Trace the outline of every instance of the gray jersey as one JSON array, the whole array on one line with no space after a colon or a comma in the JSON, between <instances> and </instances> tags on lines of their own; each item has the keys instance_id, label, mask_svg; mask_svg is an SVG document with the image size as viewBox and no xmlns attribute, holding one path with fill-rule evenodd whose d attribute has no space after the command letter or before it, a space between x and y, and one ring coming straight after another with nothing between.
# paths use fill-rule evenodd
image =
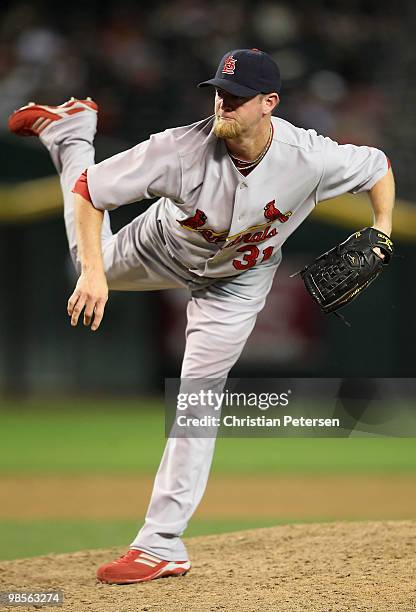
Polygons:
<instances>
[{"instance_id":1,"label":"gray jersey","mask_svg":"<svg viewBox=\"0 0 416 612\"><path fill-rule=\"evenodd\" d=\"M169 129L130 149L89 168L88 183L93 204L98 209L111 210L122 205L147 198L159 197L158 209L167 247L171 255L196 275L215 278L232 276L248 269L271 262L287 238L309 214L318 202L349 192L355 193L369 189L388 171L388 160L382 151L368 146L342 145L313 131L299 128L279 118L272 117L273 138L270 148L258 166L246 178L233 164L223 140L217 138L212 131L214 117L187 126Z\"/></svg>"},{"instance_id":2,"label":"gray jersey","mask_svg":"<svg viewBox=\"0 0 416 612\"><path fill-rule=\"evenodd\" d=\"M96 113L87 110L52 123L41 132L41 140L46 145L59 172L64 196L65 222L72 255L77 264L77 245L72 187L83 170L89 165L88 181L93 203L97 208L110 210L124 204L145 198L160 197L152 207L112 236L108 222L104 224L102 237L104 269L110 288L142 291L187 286L191 293L187 308L186 346L181 373L181 379L211 379L223 382L240 355L264 304L280 260L280 247L319 201L350 191L355 192L368 189L386 173L388 164L384 154L373 148L338 144L311 131L299 129L280 119L272 119L274 131L273 141L264 158L246 178L234 167L223 142L212 133L213 117L186 127L168 130L131 149L93 166ZM168 440L157 475L144 527L139 532L131 546L168 560L189 558L181 536L205 489L214 450L214 438L172 438ZM165 248L160 230L161 225L169 253Z\"/></svg>"}]
</instances>

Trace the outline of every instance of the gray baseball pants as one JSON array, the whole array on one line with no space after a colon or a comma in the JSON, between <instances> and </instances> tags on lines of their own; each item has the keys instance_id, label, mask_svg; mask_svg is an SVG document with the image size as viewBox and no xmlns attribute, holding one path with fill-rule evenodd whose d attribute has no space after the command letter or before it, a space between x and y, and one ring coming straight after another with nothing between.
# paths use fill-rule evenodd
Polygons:
<instances>
[{"instance_id":1,"label":"gray baseball pants","mask_svg":"<svg viewBox=\"0 0 416 612\"><path fill-rule=\"evenodd\" d=\"M159 229L158 219L163 220L163 200L160 200L113 236L107 211L105 215L102 236L102 246L105 271L110 289L140 291L179 288L186 288L191 292L187 310L186 345L180 377L186 379L212 378L224 381L239 357L254 326L258 312L262 309L272 284L274 275L280 261L280 256L274 265L251 269L236 276L217 280L198 277L167 255ZM157 473L144 525L131 544L131 548L139 548L167 560L187 560L188 555L181 537L205 490L213 457L215 438L169 438ZM48 149L59 174L64 198L64 217L71 256L78 271L76 236L74 218L74 195L71 190L81 173L94 163L95 118L91 112L83 112L66 119L58 121L42 131L41 140Z\"/></svg>"}]
</instances>

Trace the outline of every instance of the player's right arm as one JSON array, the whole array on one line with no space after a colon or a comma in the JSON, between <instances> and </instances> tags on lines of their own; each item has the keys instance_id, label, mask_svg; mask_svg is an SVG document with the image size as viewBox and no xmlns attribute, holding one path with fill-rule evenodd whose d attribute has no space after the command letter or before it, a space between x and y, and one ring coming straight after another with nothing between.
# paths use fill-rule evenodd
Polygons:
<instances>
[{"instance_id":1,"label":"player's right arm","mask_svg":"<svg viewBox=\"0 0 416 612\"><path fill-rule=\"evenodd\" d=\"M103 265L101 246L101 233L104 211L114 209L119 206L147 198L162 196L171 197L178 201L181 199L182 173L176 142L171 133L168 131L151 136L149 140L88 168L78 180L73 190L75 194L75 209L78 255L81 265L81 273L74 291L68 302L68 314L71 318L71 325L76 326L84 309L83 322L94 331L98 328L101 322L108 297L108 288Z\"/></svg>"},{"instance_id":2,"label":"player's right arm","mask_svg":"<svg viewBox=\"0 0 416 612\"><path fill-rule=\"evenodd\" d=\"M178 145L170 130L152 135L150 139L88 168L88 188L91 201L96 209L110 211L126 204L157 197L168 197L178 202L182 200L182 166L178 151Z\"/></svg>"},{"instance_id":3,"label":"player's right arm","mask_svg":"<svg viewBox=\"0 0 416 612\"><path fill-rule=\"evenodd\" d=\"M84 311L83 320L84 325L91 326L91 330L97 330L102 320L106 303L108 299L108 286L104 271L101 244L101 232L104 212L96 208L80 194L75 193L75 211L78 253L78 257L81 263L81 273L74 290L68 301L68 314L71 318L71 325L76 326L82 311Z\"/></svg>"}]
</instances>

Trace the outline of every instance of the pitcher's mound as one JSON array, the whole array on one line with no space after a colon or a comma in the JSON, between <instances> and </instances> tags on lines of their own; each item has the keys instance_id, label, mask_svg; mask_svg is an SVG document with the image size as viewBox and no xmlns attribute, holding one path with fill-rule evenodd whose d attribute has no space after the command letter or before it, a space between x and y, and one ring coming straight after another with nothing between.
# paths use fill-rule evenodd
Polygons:
<instances>
[{"instance_id":1,"label":"pitcher's mound","mask_svg":"<svg viewBox=\"0 0 416 612\"><path fill-rule=\"evenodd\" d=\"M416 522L407 521L388 522L311 524L283 526L189 539L186 544L194 564L191 572L184 577L160 579L149 583L124 586L112 586L99 583L94 579L97 566L122 554L124 549L88 551L4 562L0 564L1 591L20 590L63 590L65 601L61 609L76 612L201 612L210 611L267 612L361 612L416 612ZM33 606L18 610L35 610Z\"/></svg>"}]
</instances>

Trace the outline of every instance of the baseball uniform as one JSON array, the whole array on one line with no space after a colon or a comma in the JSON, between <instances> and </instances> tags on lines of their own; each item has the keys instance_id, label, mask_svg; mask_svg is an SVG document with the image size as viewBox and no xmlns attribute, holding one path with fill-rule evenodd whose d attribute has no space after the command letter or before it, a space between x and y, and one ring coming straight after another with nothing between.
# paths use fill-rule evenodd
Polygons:
<instances>
[{"instance_id":1,"label":"baseball uniform","mask_svg":"<svg viewBox=\"0 0 416 612\"><path fill-rule=\"evenodd\" d=\"M49 150L60 175L64 197L66 230L74 264L78 266L74 223L73 186L85 168L92 205L106 212L102 238L104 266L110 289L137 291L186 287L190 292L187 314L186 345L181 374L183 379L204 378L224 380L237 360L264 304L280 261L282 245L319 202L350 191L354 193L370 189L389 169L385 154L373 147L341 145L310 130L298 128L279 118L272 117L273 136L268 151L260 163L246 176L239 172L227 151L224 141L213 135L213 116L188 126L169 129L130 149L95 165L93 142L96 126L96 113L84 112L57 122L42 132L41 139ZM145 524L131 545L164 559L186 559L188 554L180 537L205 491L216 440L208 438L171 438L168 442L157 474ZM111 233L108 212L120 206L148 198L158 198L154 204L116 234Z\"/></svg>"}]
</instances>

